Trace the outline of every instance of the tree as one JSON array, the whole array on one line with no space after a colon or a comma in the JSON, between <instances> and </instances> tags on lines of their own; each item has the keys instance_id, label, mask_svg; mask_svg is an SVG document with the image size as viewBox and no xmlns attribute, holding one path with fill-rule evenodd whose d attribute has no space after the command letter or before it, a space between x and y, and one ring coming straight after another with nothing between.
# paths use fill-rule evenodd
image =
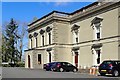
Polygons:
<instances>
[{"instance_id":1,"label":"tree","mask_svg":"<svg viewBox=\"0 0 120 80\"><path fill-rule=\"evenodd\" d=\"M18 27L20 27L19 31L21 31L17 33L19 36L18 45L17 46L20 53L20 57L19 55L20 61L22 60L23 48L25 46L24 39L25 39L27 35L26 36L27 32L27 23L23 22L20 23L19 21L20 26Z\"/></svg>"},{"instance_id":2,"label":"tree","mask_svg":"<svg viewBox=\"0 0 120 80\"><path fill-rule=\"evenodd\" d=\"M9 22L4 22L3 26L5 26L1 29L3 29L2 32L2 36L3 34L2 39L2 44L3 42L2 47L2 58L3 56L2 60L3 59L2 61L7 62L11 60L12 63L14 61L18 62L19 60L19 63L22 59L23 50L26 46L27 44L26 40L27 42L26 38L27 40L27 32L28 34L27 29L27 23L25 22L18 21L14 21L12 18L9 24Z\"/></svg>"},{"instance_id":3,"label":"tree","mask_svg":"<svg viewBox=\"0 0 120 80\"><path fill-rule=\"evenodd\" d=\"M10 22L7 26L6 24L5 37L5 44L6 42L5 47L6 45L5 49L7 49L3 51L5 51L5 54L3 55L7 55L11 60L11 63L15 62L13 63L18 62L19 58L19 52L16 46L15 48L16 43L17 45L17 39L19 39L19 37L16 33L16 31L18 27L18 26L14 20L12 18ZM3 48L4 50L4 47Z\"/></svg>"},{"instance_id":4,"label":"tree","mask_svg":"<svg viewBox=\"0 0 120 80\"><path fill-rule=\"evenodd\" d=\"M9 61L8 58L9 56L7 50L8 52L7 47L7 40L4 35L3 33L2 36L2 61L4 62L8 62Z\"/></svg>"}]
</instances>

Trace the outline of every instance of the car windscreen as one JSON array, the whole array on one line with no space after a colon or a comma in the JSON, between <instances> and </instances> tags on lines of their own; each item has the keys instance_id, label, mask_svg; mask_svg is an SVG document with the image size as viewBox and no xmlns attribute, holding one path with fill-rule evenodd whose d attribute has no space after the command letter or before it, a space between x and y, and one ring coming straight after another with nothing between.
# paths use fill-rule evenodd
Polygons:
<instances>
[{"instance_id":1,"label":"car windscreen","mask_svg":"<svg viewBox=\"0 0 120 80\"><path fill-rule=\"evenodd\" d=\"M114 62L110 61L105 61L101 64L109 65L107 64L112 64Z\"/></svg>"}]
</instances>

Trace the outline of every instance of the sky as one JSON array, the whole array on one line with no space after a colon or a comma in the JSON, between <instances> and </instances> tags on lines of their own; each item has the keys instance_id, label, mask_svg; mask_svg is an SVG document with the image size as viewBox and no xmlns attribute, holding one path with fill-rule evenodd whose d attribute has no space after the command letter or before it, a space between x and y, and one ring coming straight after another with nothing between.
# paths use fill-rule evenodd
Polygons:
<instances>
[{"instance_id":1,"label":"sky","mask_svg":"<svg viewBox=\"0 0 120 80\"><path fill-rule=\"evenodd\" d=\"M33 20L34 17L40 18L45 15L49 13L54 10L65 12L66 12L70 13L75 11L79 9L80 9L80 8L92 3L93 2L2 2L2 12L0 10L0 13L2 13L2 20L2 24L6 24L5 23L10 21L11 17L12 18L17 21L29 23ZM24 38L24 43L26 46L25 45L24 50L27 49L27 44L26 44L28 40L26 39L28 38ZM1 6L1 2L0 4Z\"/></svg>"}]
</instances>

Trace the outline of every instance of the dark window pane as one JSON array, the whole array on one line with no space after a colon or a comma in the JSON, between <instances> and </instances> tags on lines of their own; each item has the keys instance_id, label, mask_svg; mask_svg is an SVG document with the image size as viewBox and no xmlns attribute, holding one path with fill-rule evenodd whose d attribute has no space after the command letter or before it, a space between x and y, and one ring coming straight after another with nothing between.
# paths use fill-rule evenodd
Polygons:
<instances>
[{"instance_id":1,"label":"dark window pane","mask_svg":"<svg viewBox=\"0 0 120 80\"><path fill-rule=\"evenodd\" d=\"M49 44L51 44L51 33L49 33Z\"/></svg>"},{"instance_id":2,"label":"dark window pane","mask_svg":"<svg viewBox=\"0 0 120 80\"><path fill-rule=\"evenodd\" d=\"M38 63L41 64L41 54L38 54Z\"/></svg>"},{"instance_id":3,"label":"dark window pane","mask_svg":"<svg viewBox=\"0 0 120 80\"><path fill-rule=\"evenodd\" d=\"M100 62L100 50L98 50L96 51L98 56L97 60L97 64L101 63Z\"/></svg>"},{"instance_id":4,"label":"dark window pane","mask_svg":"<svg viewBox=\"0 0 120 80\"><path fill-rule=\"evenodd\" d=\"M42 43L44 47L44 34L42 37Z\"/></svg>"},{"instance_id":5,"label":"dark window pane","mask_svg":"<svg viewBox=\"0 0 120 80\"><path fill-rule=\"evenodd\" d=\"M37 44L37 37L36 40L36 47L38 47Z\"/></svg>"},{"instance_id":6,"label":"dark window pane","mask_svg":"<svg viewBox=\"0 0 120 80\"><path fill-rule=\"evenodd\" d=\"M49 62L51 62L51 53L49 53Z\"/></svg>"},{"instance_id":7,"label":"dark window pane","mask_svg":"<svg viewBox=\"0 0 120 80\"><path fill-rule=\"evenodd\" d=\"M78 38L77 36L76 41L78 44Z\"/></svg>"},{"instance_id":8,"label":"dark window pane","mask_svg":"<svg viewBox=\"0 0 120 80\"><path fill-rule=\"evenodd\" d=\"M100 39L100 33L97 33L97 39Z\"/></svg>"},{"instance_id":9,"label":"dark window pane","mask_svg":"<svg viewBox=\"0 0 120 80\"><path fill-rule=\"evenodd\" d=\"M32 47L32 38L31 40L31 49Z\"/></svg>"}]
</instances>

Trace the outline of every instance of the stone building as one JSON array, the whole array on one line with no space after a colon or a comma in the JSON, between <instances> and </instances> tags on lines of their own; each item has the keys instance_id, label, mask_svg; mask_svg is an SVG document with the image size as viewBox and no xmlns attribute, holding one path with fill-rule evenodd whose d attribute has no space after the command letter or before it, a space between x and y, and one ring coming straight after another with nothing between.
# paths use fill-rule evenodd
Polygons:
<instances>
[{"instance_id":1,"label":"stone building","mask_svg":"<svg viewBox=\"0 0 120 80\"><path fill-rule=\"evenodd\" d=\"M104 60L113 59L117 60L120 59L120 2L95 2L78 10L72 13L68 13L56 11L54 11L33 22L28 25L29 39L29 49L25 51L25 67L28 68L43 68L43 64L56 61L66 61L71 63L79 68L89 67L93 65L98 65Z\"/></svg>"}]
</instances>

